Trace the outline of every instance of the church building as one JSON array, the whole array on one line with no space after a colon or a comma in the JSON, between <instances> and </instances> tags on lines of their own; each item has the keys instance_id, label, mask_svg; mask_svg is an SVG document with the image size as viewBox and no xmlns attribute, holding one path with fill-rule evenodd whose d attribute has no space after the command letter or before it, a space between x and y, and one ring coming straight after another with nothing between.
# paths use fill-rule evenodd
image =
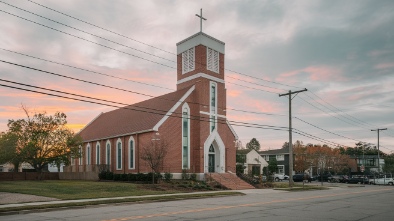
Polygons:
<instances>
[{"instance_id":1,"label":"church building","mask_svg":"<svg viewBox=\"0 0 394 221\"><path fill-rule=\"evenodd\" d=\"M167 152L160 172L171 172L175 178L180 178L183 170L197 174L198 179L204 179L204 173L217 173L236 172L236 150L235 143L238 138L235 132L227 120L226 113L226 92L224 67L225 43L210 36L200 31L176 44L177 48L177 91L101 114L94 119L79 132L84 142L81 148L82 158L72 160L70 172L86 172L93 171L100 165L106 165L109 170L115 173L147 173L152 171L141 157L143 148L149 147L153 142L166 142Z\"/></svg>"}]
</instances>

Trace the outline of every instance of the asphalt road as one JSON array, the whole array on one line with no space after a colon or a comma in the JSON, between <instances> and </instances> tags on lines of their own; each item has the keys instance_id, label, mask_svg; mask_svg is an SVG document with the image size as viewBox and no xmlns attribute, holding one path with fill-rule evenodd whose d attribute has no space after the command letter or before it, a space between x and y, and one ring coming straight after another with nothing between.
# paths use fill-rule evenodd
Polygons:
<instances>
[{"instance_id":1,"label":"asphalt road","mask_svg":"<svg viewBox=\"0 0 394 221\"><path fill-rule=\"evenodd\" d=\"M198 199L140 204L106 205L81 209L62 209L57 211L33 213L4 216L0 216L0 220L15 221L29 220L33 221L56 220L109 220L113 221L136 220L255 220L287 220L307 221L312 220L351 220L388 221L394 220L394 186L375 186L355 187L358 185L340 185L329 190L313 191L303 191L291 192L276 190L247 190L245 196L238 196L202 199Z\"/></svg>"}]
</instances>

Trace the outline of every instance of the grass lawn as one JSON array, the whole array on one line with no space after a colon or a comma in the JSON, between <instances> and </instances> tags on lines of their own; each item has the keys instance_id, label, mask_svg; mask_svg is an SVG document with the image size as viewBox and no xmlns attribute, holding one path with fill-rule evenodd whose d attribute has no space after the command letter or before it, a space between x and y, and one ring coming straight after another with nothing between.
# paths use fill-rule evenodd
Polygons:
<instances>
[{"instance_id":1,"label":"grass lawn","mask_svg":"<svg viewBox=\"0 0 394 221\"><path fill-rule=\"evenodd\" d=\"M160 189L156 190L150 184L140 184L116 182L81 181L69 180L46 180L44 181L4 181L0 182L0 191L5 192L29 194L41 196L51 197L64 200L75 199L101 198L108 197L133 196L163 194L185 192L187 191L169 190L165 190ZM147 186L152 188L146 188Z\"/></svg>"},{"instance_id":2,"label":"grass lawn","mask_svg":"<svg viewBox=\"0 0 394 221\"><path fill-rule=\"evenodd\" d=\"M309 185L297 184L295 183L293 187L294 188L289 188L289 184L287 182L285 183L274 183L274 189L282 190L293 191L300 191L317 190L325 190L329 188L323 186Z\"/></svg>"}]
</instances>

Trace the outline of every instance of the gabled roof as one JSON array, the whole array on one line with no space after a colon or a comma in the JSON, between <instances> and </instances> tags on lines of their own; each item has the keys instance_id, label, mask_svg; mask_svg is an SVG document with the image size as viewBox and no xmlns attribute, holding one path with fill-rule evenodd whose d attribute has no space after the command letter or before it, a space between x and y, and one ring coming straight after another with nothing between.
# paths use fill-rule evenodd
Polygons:
<instances>
[{"instance_id":1,"label":"gabled roof","mask_svg":"<svg viewBox=\"0 0 394 221\"><path fill-rule=\"evenodd\" d=\"M280 149L269 150L265 151L259 151L259 154L262 155L269 155L284 154L289 154L289 147L287 146L288 147L284 147Z\"/></svg>"},{"instance_id":2,"label":"gabled roof","mask_svg":"<svg viewBox=\"0 0 394 221\"><path fill-rule=\"evenodd\" d=\"M194 86L192 86L187 88L170 93L121 108L109 112L103 113L98 116L90 123L83 128L79 133L85 142L110 138L125 135L135 134L154 130L158 128L168 117L190 94L194 90Z\"/></svg>"},{"instance_id":3,"label":"gabled roof","mask_svg":"<svg viewBox=\"0 0 394 221\"><path fill-rule=\"evenodd\" d=\"M238 149L237 151L236 149L236 154L238 154L245 155L249 153L252 149Z\"/></svg>"}]
</instances>

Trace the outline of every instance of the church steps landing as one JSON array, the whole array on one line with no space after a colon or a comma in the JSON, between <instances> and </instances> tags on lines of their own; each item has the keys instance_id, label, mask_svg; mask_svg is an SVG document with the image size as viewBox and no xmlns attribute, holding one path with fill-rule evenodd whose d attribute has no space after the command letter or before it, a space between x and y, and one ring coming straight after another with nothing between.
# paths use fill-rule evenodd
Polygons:
<instances>
[{"instance_id":1,"label":"church steps landing","mask_svg":"<svg viewBox=\"0 0 394 221\"><path fill-rule=\"evenodd\" d=\"M232 173L210 173L205 175L208 177L209 177L219 183L223 186L229 189L233 190L252 189L256 189L253 186L241 179L239 177Z\"/></svg>"}]
</instances>

